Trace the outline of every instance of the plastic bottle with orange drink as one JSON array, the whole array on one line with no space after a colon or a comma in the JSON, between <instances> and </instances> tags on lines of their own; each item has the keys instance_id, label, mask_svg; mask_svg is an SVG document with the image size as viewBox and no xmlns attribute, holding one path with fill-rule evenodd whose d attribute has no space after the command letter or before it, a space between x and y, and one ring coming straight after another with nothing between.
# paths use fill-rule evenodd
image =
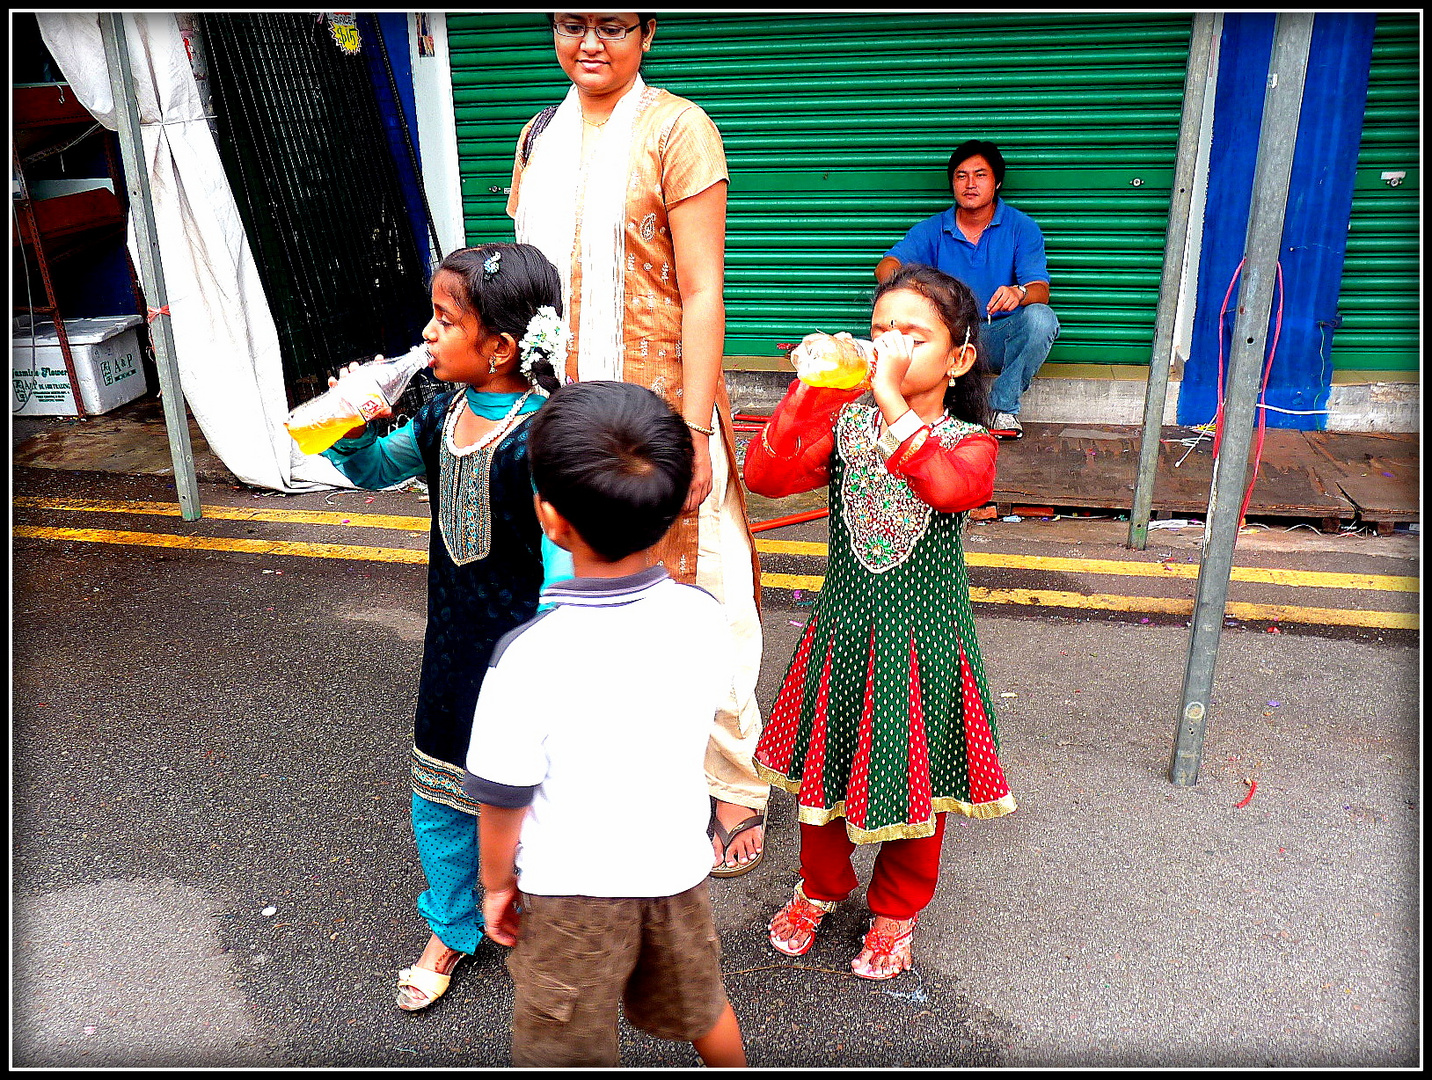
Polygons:
<instances>
[{"instance_id":1,"label":"plastic bottle with orange drink","mask_svg":"<svg viewBox=\"0 0 1432 1080\"><path fill-rule=\"evenodd\" d=\"M299 405L291 412L285 426L301 451L305 455L321 453L351 431L366 423L393 405L416 373L431 365L432 359L425 344L419 344L403 356L389 360L380 357L345 374L322 395Z\"/></svg>"},{"instance_id":2,"label":"plastic bottle with orange drink","mask_svg":"<svg viewBox=\"0 0 1432 1080\"><path fill-rule=\"evenodd\" d=\"M800 381L810 386L847 390L869 388L874 350L870 341L855 338L848 333L830 334L816 332L805 336L790 355Z\"/></svg>"}]
</instances>

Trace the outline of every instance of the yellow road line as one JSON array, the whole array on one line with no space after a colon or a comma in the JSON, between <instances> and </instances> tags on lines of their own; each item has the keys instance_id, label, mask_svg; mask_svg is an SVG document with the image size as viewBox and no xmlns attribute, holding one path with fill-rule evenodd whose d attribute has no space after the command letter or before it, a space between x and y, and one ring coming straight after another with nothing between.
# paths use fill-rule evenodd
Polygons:
<instances>
[{"instance_id":1,"label":"yellow road line","mask_svg":"<svg viewBox=\"0 0 1432 1080\"><path fill-rule=\"evenodd\" d=\"M426 550L252 539L193 536L132 531L59 528L19 525L12 530L15 537L272 555L388 562L419 565L428 562ZM977 602L1066 608L1145 612L1191 616L1194 601L1184 598L1140 597L1023 589L994 589L971 587L971 598ZM1237 619L1416 630L1420 624L1416 613L1352 610L1284 605L1228 602L1225 613ZM824 585L824 576L763 573L760 581L765 588L819 591ZM272 520L266 517L249 517L239 509L237 519ZM1317 575L1323 577L1353 577L1357 575ZM983 556L991 559L1005 556Z\"/></svg>"},{"instance_id":2,"label":"yellow road line","mask_svg":"<svg viewBox=\"0 0 1432 1080\"><path fill-rule=\"evenodd\" d=\"M256 554L373 561L414 564L427 564L427 550L346 545L178 535L142 532L16 526L12 534L19 537L101 543L249 553Z\"/></svg>"},{"instance_id":3,"label":"yellow road line","mask_svg":"<svg viewBox=\"0 0 1432 1080\"><path fill-rule=\"evenodd\" d=\"M819 575L802 575L762 572L760 581L763 588L818 591L823 587L824 577Z\"/></svg>"},{"instance_id":4,"label":"yellow road line","mask_svg":"<svg viewBox=\"0 0 1432 1080\"><path fill-rule=\"evenodd\" d=\"M1151 563L1107 560L967 553L966 560L969 565L1062 572L1128 576L1198 578L1198 564ZM1231 569L1230 580L1283 586L1416 592L1420 589L1418 578L1383 575L1267 569L1235 566Z\"/></svg>"},{"instance_id":5,"label":"yellow road line","mask_svg":"<svg viewBox=\"0 0 1432 1080\"><path fill-rule=\"evenodd\" d=\"M828 544L820 542L768 540L758 539L754 543L757 552L807 556L828 557Z\"/></svg>"},{"instance_id":6,"label":"yellow road line","mask_svg":"<svg viewBox=\"0 0 1432 1080\"><path fill-rule=\"evenodd\" d=\"M1195 604L1192 599L1095 594L1023 589L996 589L970 587L971 599L980 603L1157 613L1190 617ZM1351 610L1285 605L1261 604L1229 601L1225 608L1226 615L1245 621L1265 621L1418 630L1419 620L1417 613ZM821 576L768 573L761 576L762 588L820 591L824 580Z\"/></svg>"},{"instance_id":7,"label":"yellow road line","mask_svg":"<svg viewBox=\"0 0 1432 1080\"><path fill-rule=\"evenodd\" d=\"M966 552L966 562L968 566L1104 575L1196 579L1199 569L1197 564L1158 563L1026 555L1010 555ZM1416 577L1236 567L1231 570L1230 580L1284 586L1402 592L1420 592L1420 581ZM827 557L827 546L823 543L756 540L758 552Z\"/></svg>"},{"instance_id":8,"label":"yellow road line","mask_svg":"<svg viewBox=\"0 0 1432 1080\"><path fill-rule=\"evenodd\" d=\"M1104 575L1196 579L1198 565L966 552L968 566ZM205 506L202 516L214 519L360 527L426 532L431 518L425 517L250 507ZM1420 578L1398 576L1234 567L1230 576L1233 581L1305 588L1325 588L1398 592L1420 592ZM58 500L35 497L15 498L14 506L50 510L109 512L180 516L178 503L132 502L80 499ZM757 552L826 558L828 551L827 543L756 539Z\"/></svg>"},{"instance_id":9,"label":"yellow road line","mask_svg":"<svg viewBox=\"0 0 1432 1080\"><path fill-rule=\"evenodd\" d=\"M212 519L364 527L427 532L431 517L403 516L308 510L289 510L261 507L206 506L201 507L202 517ZM13 500L13 506L38 509L180 516L181 511L178 503L138 502L119 502L86 499L58 500L30 497L20 497Z\"/></svg>"}]
</instances>

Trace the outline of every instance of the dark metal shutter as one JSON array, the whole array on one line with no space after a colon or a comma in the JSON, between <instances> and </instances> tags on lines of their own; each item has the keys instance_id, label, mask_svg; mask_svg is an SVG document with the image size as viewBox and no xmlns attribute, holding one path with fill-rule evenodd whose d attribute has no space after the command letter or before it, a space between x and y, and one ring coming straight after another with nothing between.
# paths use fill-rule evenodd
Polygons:
<instances>
[{"instance_id":1,"label":"dark metal shutter","mask_svg":"<svg viewBox=\"0 0 1432 1080\"><path fill-rule=\"evenodd\" d=\"M655 44L643 67L646 80L700 103L722 131L731 173L726 289L728 356L773 356L810 329L867 331L874 265L914 222L950 206L946 162L953 145L973 136L998 142L1010 167L1002 194L1041 223L1049 253L1054 303L1064 328L1050 361L1143 364L1150 357L1191 21L1188 14L717 14L684 12L659 16ZM511 238L505 203L515 139L523 123L543 106L559 101L566 88L543 15L448 15L467 241Z\"/></svg>"},{"instance_id":2,"label":"dark metal shutter","mask_svg":"<svg viewBox=\"0 0 1432 1080\"><path fill-rule=\"evenodd\" d=\"M1420 297L1419 18L1417 14L1378 14L1363 131L1361 139L1338 310L1342 323L1334 333L1331 357L1335 370L1418 371L1420 352Z\"/></svg>"},{"instance_id":3,"label":"dark metal shutter","mask_svg":"<svg viewBox=\"0 0 1432 1080\"><path fill-rule=\"evenodd\" d=\"M365 55L343 55L326 25L305 13L218 14L201 16L216 107L219 151L251 243L278 333L285 381L292 404L326 391L328 375L345 363L377 354L399 355L418 342L431 313L426 266L410 223L397 170L387 142ZM365 14L361 26L371 51L378 29Z\"/></svg>"}]
</instances>

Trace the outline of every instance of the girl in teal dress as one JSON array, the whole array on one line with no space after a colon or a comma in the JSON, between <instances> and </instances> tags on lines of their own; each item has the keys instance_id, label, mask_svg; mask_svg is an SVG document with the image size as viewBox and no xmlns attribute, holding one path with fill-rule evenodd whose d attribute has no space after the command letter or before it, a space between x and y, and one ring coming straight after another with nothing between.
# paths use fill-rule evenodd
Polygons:
<instances>
[{"instance_id":1,"label":"girl in teal dress","mask_svg":"<svg viewBox=\"0 0 1432 1080\"><path fill-rule=\"evenodd\" d=\"M490 244L454 251L445 258L432 280L433 317L423 331L437 379L463 385L433 397L408 424L380 438L365 426L324 453L354 484L376 490L419 475L427 480L431 510L427 620L410 765L412 826L427 885L416 905L432 934L419 960L399 973L396 1005L407 1012L425 1008L444 994L460 958L474 952L483 935L477 890L477 806L461 790L475 703L497 639L536 614L542 582L570 576L570 557L545 540L535 515L527 455L527 421L559 383L555 372L563 370L568 333L561 319L561 285L554 266L534 247L518 244Z\"/></svg>"},{"instance_id":2,"label":"girl in teal dress","mask_svg":"<svg viewBox=\"0 0 1432 1080\"><path fill-rule=\"evenodd\" d=\"M850 857L857 844L879 843L866 901L874 917L851 970L864 978L888 979L911 967L914 923L935 892L946 812L990 819L1016 808L999 761L997 727L974 629L961 538L966 512L990 501L998 445L983 425L987 409L977 343L979 315L969 287L937 270L912 263L901 267L877 290L871 324L875 361L868 400L862 390L819 389L796 381L747 455L744 473L749 490L774 498L829 485L829 559L823 589L789 666L754 756L761 775L796 796L801 834L801 878L794 897L770 922L770 943L789 956L808 951L821 918L858 885Z\"/></svg>"}]
</instances>

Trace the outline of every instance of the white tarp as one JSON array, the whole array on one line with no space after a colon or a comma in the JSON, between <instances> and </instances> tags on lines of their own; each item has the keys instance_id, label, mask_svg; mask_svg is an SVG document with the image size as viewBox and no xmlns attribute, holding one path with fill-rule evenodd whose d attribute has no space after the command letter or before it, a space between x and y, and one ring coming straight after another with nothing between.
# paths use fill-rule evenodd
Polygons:
<instances>
[{"instance_id":1,"label":"white tarp","mask_svg":"<svg viewBox=\"0 0 1432 1080\"><path fill-rule=\"evenodd\" d=\"M282 424L288 412L277 333L246 236L204 110L175 14L132 13L123 15L158 239L181 386L187 403L209 447L236 477L251 485L288 492L352 486L326 458L302 455ZM97 13L40 13L36 14L44 40L78 100L107 128L117 129L111 82ZM140 265L131 221L129 245L136 268Z\"/></svg>"}]
</instances>

